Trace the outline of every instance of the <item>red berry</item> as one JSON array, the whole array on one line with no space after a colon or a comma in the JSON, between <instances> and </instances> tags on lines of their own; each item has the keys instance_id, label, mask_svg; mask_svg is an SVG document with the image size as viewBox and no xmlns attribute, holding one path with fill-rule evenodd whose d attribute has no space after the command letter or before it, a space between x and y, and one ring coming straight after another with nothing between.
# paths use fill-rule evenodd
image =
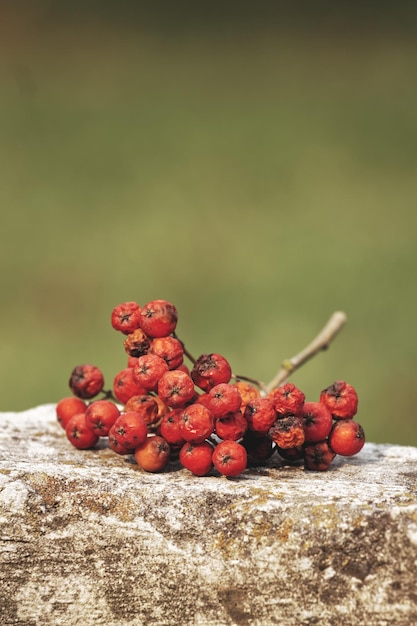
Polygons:
<instances>
[{"instance_id":1,"label":"red berry","mask_svg":"<svg viewBox=\"0 0 417 626\"><path fill-rule=\"evenodd\" d=\"M355 388L344 381L335 381L332 385L323 390L320 395L320 402L327 406L331 413L334 419L350 419L357 413L358 403L358 397Z\"/></svg>"},{"instance_id":2,"label":"red berry","mask_svg":"<svg viewBox=\"0 0 417 626\"><path fill-rule=\"evenodd\" d=\"M173 409L164 415L161 422L160 427L160 433L163 438L171 445L176 447L181 446L185 443L185 440L181 433L180 426L180 418L182 409Z\"/></svg>"},{"instance_id":3,"label":"red berry","mask_svg":"<svg viewBox=\"0 0 417 626\"><path fill-rule=\"evenodd\" d=\"M86 424L97 436L107 436L110 429L120 414L118 407L110 400L98 400L90 403L86 411Z\"/></svg>"},{"instance_id":4,"label":"red berry","mask_svg":"<svg viewBox=\"0 0 417 626\"><path fill-rule=\"evenodd\" d=\"M336 454L331 449L326 441L322 442L306 445L304 449L304 466L306 470L317 471L326 471L329 467Z\"/></svg>"},{"instance_id":5,"label":"red berry","mask_svg":"<svg viewBox=\"0 0 417 626\"><path fill-rule=\"evenodd\" d=\"M197 404L193 404L182 410L179 421L180 432L185 440L186 441L194 443L201 443L213 433L214 429L214 419L212 414L207 408L202 405Z\"/></svg>"},{"instance_id":6,"label":"red berry","mask_svg":"<svg viewBox=\"0 0 417 626\"><path fill-rule=\"evenodd\" d=\"M333 424L332 416L328 408L323 404L319 402L308 402L304 404L301 414L304 423L305 443L313 443L325 440L329 434Z\"/></svg>"},{"instance_id":7,"label":"red berry","mask_svg":"<svg viewBox=\"0 0 417 626\"><path fill-rule=\"evenodd\" d=\"M215 425L215 432L220 439L227 440L239 440L244 436L248 428L248 423L246 419L242 414L240 410L227 414L226 416L216 420Z\"/></svg>"},{"instance_id":8,"label":"red berry","mask_svg":"<svg viewBox=\"0 0 417 626\"><path fill-rule=\"evenodd\" d=\"M127 411L119 415L109 432L109 438L116 439L119 444L126 449L132 451L146 440L148 433L147 425L142 415L134 411Z\"/></svg>"},{"instance_id":9,"label":"red berry","mask_svg":"<svg viewBox=\"0 0 417 626\"><path fill-rule=\"evenodd\" d=\"M137 464L144 470L148 472L158 472L165 468L169 460L170 454L170 446L163 437L156 435L149 435L145 441L136 447L134 454Z\"/></svg>"},{"instance_id":10,"label":"red berry","mask_svg":"<svg viewBox=\"0 0 417 626\"><path fill-rule=\"evenodd\" d=\"M289 414L293 415L297 415L301 412L305 399L304 393L291 383L287 383L271 391L269 395L274 405L275 410L279 415L284 416Z\"/></svg>"},{"instance_id":11,"label":"red berry","mask_svg":"<svg viewBox=\"0 0 417 626\"><path fill-rule=\"evenodd\" d=\"M112 430L110 429L108 437L108 441L109 447L112 451L119 455L124 456L131 454L132 454L133 450L122 445L119 440L114 437L112 433Z\"/></svg>"},{"instance_id":12,"label":"red berry","mask_svg":"<svg viewBox=\"0 0 417 626\"><path fill-rule=\"evenodd\" d=\"M154 391L157 389L158 383L163 374L168 371L168 366L165 361L161 358L152 354L148 354L139 357L136 367L133 368L133 376L137 383L148 391Z\"/></svg>"},{"instance_id":13,"label":"red berry","mask_svg":"<svg viewBox=\"0 0 417 626\"><path fill-rule=\"evenodd\" d=\"M232 374L231 367L227 360L219 354L213 353L211 354L204 354L199 357L193 367L191 374L191 378L198 387L204 391L208 392L211 388L220 383L229 383Z\"/></svg>"},{"instance_id":14,"label":"red berry","mask_svg":"<svg viewBox=\"0 0 417 626\"><path fill-rule=\"evenodd\" d=\"M162 375L158 383L158 395L170 408L180 408L184 407L193 399L195 394L194 383L188 374L180 370L169 370Z\"/></svg>"},{"instance_id":15,"label":"red berry","mask_svg":"<svg viewBox=\"0 0 417 626\"><path fill-rule=\"evenodd\" d=\"M104 378L100 369L94 365L84 364L75 367L71 374L69 385L73 393L78 397L84 399L89 399L97 395L103 389L104 383Z\"/></svg>"},{"instance_id":16,"label":"red berry","mask_svg":"<svg viewBox=\"0 0 417 626\"><path fill-rule=\"evenodd\" d=\"M269 397L257 397L247 403L244 415L248 423L249 429L261 433L266 434L276 420L277 416L272 402Z\"/></svg>"},{"instance_id":17,"label":"red berry","mask_svg":"<svg viewBox=\"0 0 417 626\"><path fill-rule=\"evenodd\" d=\"M142 308L141 315L141 328L149 337L164 337L173 333L176 327L178 318L177 310L173 304L165 300L154 300L149 302Z\"/></svg>"},{"instance_id":18,"label":"red berry","mask_svg":"<svg viewBox=\"0 0 417 626\"><path fill-rule=\"evenodd\" d=\"M180 463L187 469L197 476L206 476L211 470L213 466L212 460L213 448L208 442L204 441L198 444L188 442L183 445L180 451L179 456Z\"/></svg>"},{"instance_id":19,"label":"red berry","mask_svg":"<svg viewBox=\"0 0 417 626\"><path fill-rule=\"evenodd\" d=\"M63 398L57 403L56 408L56 416L59 423L64 430L67 423L70 418L78 413L85 413L87 408L87 404L81 399L72 395L67 397Z\"/></svg>"},{"instance_id":20,"label":"red berry","mask_svg":"<svg viewBox=\"0 0 417 626\"><path fill-rule=\"evenodd\" d=\"M99 439L99 436L94 433L86 424L86 417L85 413L81 413L75 415L68 420L65 430L66 430L66 435L68 439L72 444L74 446L79 449L88 449L93 447Z\"/></svg>"},{"instance_id":21,"label":"red berry","mask_svg":"<svg viewBox=\"0 0 417 626\"><path fill-rule=\"evenodd\" d=\"M328 440L330 448L337 454L344 456L352 456L358 453L363 447L365 443L365 435L362 426L352 419L345 419L342 421L337 421L334 425L330 433Z\"/></svg>"},{"instance_id":22,"label":"red berry","mask_svg":"<svg viewBox=\"0 0 417 626\"><path fill-rule=\"evenodd\" d=\"M113 384L113 394L120 403L125 404L133 396L146 394L147 390L142 385L138 384L133 374L133 368L125 368L116 374Z\"/></svg>"},{"instance_id":23,"label":"red berry","mask_svg":"<svg viewBox=\"0 0 417 626\"><path fill-rule=\"evenodd\" d=\"M247 453L244 446L235 441L226 440L221 442L215 447L212 458L213 463L216 469L223 475L230 477L239 475L246 469L247 463Z\"/></svg>"},{"instance_id":24,"label":"red berry","mask_svg":"<svg viewBox=\"0 0 417 626\"><path fill-rule=\"evenodd\" d=\"M240 394L236 387L227 383L219 383L210 389L208 393L207 403L206 405L213 414L215 418L220 418L225 416L229 413L239 411L242 401Z\"/></svg>"},{"instance_id":25,"label":"red berry","mask_svg":"<svg viewBox=\"0 0 417 626\"><path fill-rule=\"evenodd\" d=\"M142 329L138 328L131 333L127 335L127 336L124 342L124 347L129 356L137 358L144 355L148 353L151 343L151 339L144 333Z\"/></svg>"},{"instance_id":26,"label":"red berry","mask_svg":"<svg viewBox=\"0 0 417 626\"><path fill-rule=\"evenodd\" d=\"M151 425L158 421L159 417L158 413L159 409L156 397L145 394L133 396L126 402L125 411L134 411L142 415L147 426Z\"/></svg>"},{"instance_id":27,"label":"red berry","mask_svg":"<svg viewBox=\"0 0 417 626\"><path fill-rule=\"evenodd\" d=\"M169 369L171 370L176 369L183 364L184 351L182 343L176 338L171 336L159 337L154 339L150 347L150 353L155 355L165 360Z\"/></svg>"},{"instance_id":28,"label":"red berry","mask_svg":"<svg viewBox=\"0 0 417 626\"><path fill-rule=\"evenodd\" d=\"M114 307L111 316L111 323L114 329L122 332L126 334L132 333L136 329L140 327L141 313L141 307L135 302L125 302Z\"/></svg>"}]
</instances>

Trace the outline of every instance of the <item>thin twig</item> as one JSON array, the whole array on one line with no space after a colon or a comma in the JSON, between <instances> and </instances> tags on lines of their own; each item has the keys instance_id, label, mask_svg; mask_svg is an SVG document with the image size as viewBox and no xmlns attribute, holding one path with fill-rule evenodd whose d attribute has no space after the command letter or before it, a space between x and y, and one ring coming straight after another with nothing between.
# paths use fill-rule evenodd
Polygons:
<instances>
[{"instance_id":1,"label":"thin twig","mask_svg":"<svg viewBox=\"0 0 417 626\"><path fill-rule=\"evenodd\" d=\"M283 384L293 372L319 352L328 348L330 343L343 327L347 321L347 317L345 313L341 311L333 313L326 325L311 343L299 353L291 358L283 361L277 373L271 381L265 386L268 393L273 389Z\"/></svg>"},{"instance_id":2,"label":"thin twig","mask_svg":"<svg viewBox=\"0 0 417 626\"><path fill-rule=\"evenodd\" d=\"M266 388L265 384L261 381L247 376L239 375L232 374L232 378L233 378L238 381L240 380L248 382L258 387L258 388L266 393Z\"/></svg>"},{"instance_id":3,"label":"thin twig","mask_svg":"<svg viewBox=\"0 0 417 626\"><path fill-rule=\"evenodd\" d=\"M173 336L181 343L184 353L184 355L190 360L193 365L195 365L196 361L196 360L191 353L187 350L185 345L183 341L177 336L175 332L174 331Z\"/></svg>"}]
</instances>

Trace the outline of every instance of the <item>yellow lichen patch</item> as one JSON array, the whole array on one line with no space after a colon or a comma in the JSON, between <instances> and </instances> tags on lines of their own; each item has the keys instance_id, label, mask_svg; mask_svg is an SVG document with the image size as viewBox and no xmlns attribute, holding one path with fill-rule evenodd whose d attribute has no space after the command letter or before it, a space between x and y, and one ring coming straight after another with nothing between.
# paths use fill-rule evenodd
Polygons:
<instances>
[{"instance_id":1,"label":"yellow lichen patch","mask_svg":"<svg viewBox=\"0 0 417 626\"><path fill-rule=\"evenodd\" d=\"M288 539L291 532L293 528L293 521L287 518L282 521L282 522L276 529L274 535L279 541L283 542L287 542Z\"/></svg>"},{"instance_id":2,"label":"yellow lichen patch","mask_svg":"<svg viewBox=\"0 0 417 626\"><path fill-rule=\"evenodd\" d=\"M124 497L121 498L113 494L107 493L93 494L95 495L82 496L80 499L80 505L90 511L99 515L112 515L124 522L132 521L134 518L134 509L132 501L128 498Z\"/></svg>"},{"instance_id":3,"label":"yellow lichen patch","mask_svg":"<svg viewBox=\"0 0 417 626\"><path fill-rule=\"evenodd\" d=\"M340 523L340 517L338 509L335 504L330 503L328 504L316 505L311 508L311 512L313 521L316 526L329 529L334 529L338 527Z\"/></svg>"}]
</instances>

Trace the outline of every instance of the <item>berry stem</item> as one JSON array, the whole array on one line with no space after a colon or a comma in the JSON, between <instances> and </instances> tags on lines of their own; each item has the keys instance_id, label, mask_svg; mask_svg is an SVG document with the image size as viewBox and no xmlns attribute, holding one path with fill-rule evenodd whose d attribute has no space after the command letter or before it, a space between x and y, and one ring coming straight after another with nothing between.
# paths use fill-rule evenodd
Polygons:
<instances>
[{"instance_id":1,"label":"berry stem","mask_svg":"<svg viewBox=\"0 0 417 626\"><path fill-rule=\"evenodd\" d=\"M266 386L267 393L285 383L291 374L302 365L309 360L319 352L328 348L331 342L344 326L347 321L347 317L345 313L341 311L335 311L326 324L317 336L300 352L291 358L284 360L281 364L280 368L272 380Z\"/></svg>"},{"instance_id":2,"label":"berry stem","mask_svg":"<svg viewBox=\"0 0 417 626\"><path fill-rule=\"evenodd\" d=\"M190 360L193 365L195 364L197 360L195 359L187 349L185 346L184 342L177 336L175 332L174 331L173 336L181 343L184 353L184 355Z\"/></svg>"},{"instance_id":3,"label":"berry stem","mask_svg":"<svg viewBox=\"0 0 417 626\"><path fill-rule=\"evenodd\" d=\"M261 381L247 376L239 375L232 374L232 377L236 380L242 380L253 384L266 393L266 385Z\"/></svg>"}]
</instances>

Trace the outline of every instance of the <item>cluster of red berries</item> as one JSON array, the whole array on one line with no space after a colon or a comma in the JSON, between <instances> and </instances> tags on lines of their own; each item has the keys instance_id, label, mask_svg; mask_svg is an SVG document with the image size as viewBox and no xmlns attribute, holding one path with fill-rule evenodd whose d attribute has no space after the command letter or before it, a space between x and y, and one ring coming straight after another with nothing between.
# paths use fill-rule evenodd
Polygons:
<instances>
[{"instance_id":1,"label":"cluster of red berries","mask_svg":"<svg viewBox=\"0 0 417 626\"><path fill-rule=\"evenodd\" d=\"M326 470L336 455L351 456L361 451L365 441L363 428L353 419L357 411L358 399L355 389L345 381L337 381L322 391L318 402L306 402L304 393L290 382L266 392L253 382L233 376L229 362L220 353L204 354L195 360L175 334L178 316L175 306L166 300L154 300L141 307L136 302L125 302L115 307L110 317L114 329L125 334L124 347L127 354L127 366L115 375L112 391L104 391L104 376L98 367L88 364L75 367L71 374L69 385L74 395L61 399L56 406L56 415L70 442L79 449L92 448L101 437L106 437L110 448L119 455L132 455L143 470L153 472L162 470L170 459L176 459L196 476L208 475L214 468L224 476L238 476L249 465L262 465L276 451L285 462L303 462L306 470ZM190 369L184 362L184 356L191 360ZM100 393L105 395L100 399L94 399Z\"/></svg>"}]
</instances>

